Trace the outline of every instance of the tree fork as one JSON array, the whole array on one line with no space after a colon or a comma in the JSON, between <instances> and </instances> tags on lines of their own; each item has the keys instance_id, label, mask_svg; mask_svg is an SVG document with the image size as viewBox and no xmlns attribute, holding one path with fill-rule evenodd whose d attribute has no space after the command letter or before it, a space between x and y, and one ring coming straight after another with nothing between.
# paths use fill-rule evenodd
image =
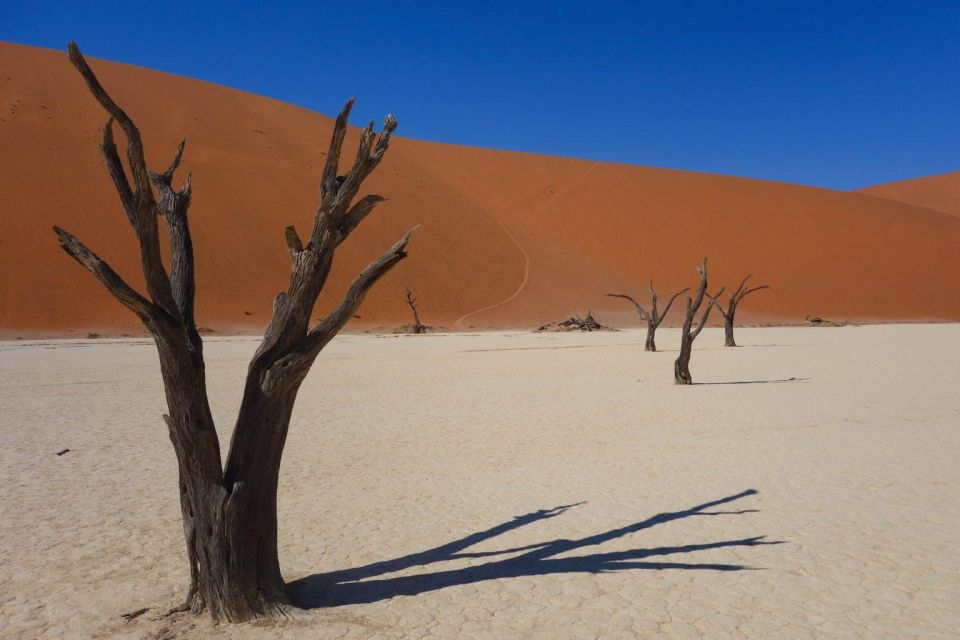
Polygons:
<instances>
[{"instance_id":1,"label":"tree fork","mask_svg":"<svg viewBox=\"0 0 960 640\"><path fill-rule=\"evenodd\" d=\"M668 313L673 303L677 297L689 290L688 287L674 294L669 300L661 315L658 311L658 297L654 289L652 279L647 288L651 296L650 312L648 312L633 298L629 295L608 293L607 296L625 299L633 304L641 318L645 320L647 324L647 330L645 344L645 351L652 352L656 352L655 332Z\"/></svg>"},{"instance_id":2,"label":"tree fork","mask_svg":"<svg viewBox=\"0 0 960 640\"><path fill-rule=\"evenodd\" d=\"M157 347L168 412L163 416L177 458L179 491L190 578L186 601L173 611L209 612L213 619L236 622L288 613L291 607L280 569L277 551L277 490L281 460L297 391L319 353L355 313L369 289L405 256L412 230L356 276L340 303L321 321L310 327L310 316L326 281L337 247L384 198L370 194L354 201L364 180L382 160L397 122L389 114L378 137L371 123L361 131L359 149L348 172L337 174L352 98L338 115L320 181L320 203L314 214L309 240L305 246L291 225L284 234L292 266L287 290L275 296L272 316L261 343L250 364L225 466L207 396L202 340L196 328L193 245L187 217L192 188L189 174L179 191L172 187L173 176L182 161L185 143L181 142L169 167L161 173L148 170L139 131L133 121L106 92L74 43L68 44L68 56L91 93L109 115L100 146L101 155L137 241L148 294L137 292L113 268L74 236L59 227L53 228L64 251L93 274L119 302L136 315L153 337ZM170 273L161 258L157 216L164 218L170 245ZM115 121L125 133L127 168L123 166L112 135Z\"/></svg>"},{"instance_id":3,"label":"tree fork","mask_svg":"<svg viewBox=\"0 0 960 640\"><path fill-rule=\"evenodd\" d=\"M768 285L763 285L751 288L745 288L747 281L752 277L748 274L741 282L737 289L731 293L726 308L717 300L716 305L724 320L725 342L725 347L737 347L734 337L734 321L737 308L740 302L747 296L757 291L772 288Z\"/></svg>"},{"instance_id":4,"label":"tree fork","mask_svg":"<svg viewBox=\"0 0 960 640\"><path fill-rule=\"evenodd\" d=\"M707 269L707 257L697 269L700 280L695 296L692 300L688 295L686 302L686 310L684 322L681 332L681 339L680 352L674 364L675 384L684 385L692 385L693 381L689 368L689 364L692 353L693 342L700 333L705 325L715 302L716 297L722 294L723 288L714 296L707 296L711 299L695 328L693 326L696 315L703 302L708 284Z\"/></svg>"}]
</instances>

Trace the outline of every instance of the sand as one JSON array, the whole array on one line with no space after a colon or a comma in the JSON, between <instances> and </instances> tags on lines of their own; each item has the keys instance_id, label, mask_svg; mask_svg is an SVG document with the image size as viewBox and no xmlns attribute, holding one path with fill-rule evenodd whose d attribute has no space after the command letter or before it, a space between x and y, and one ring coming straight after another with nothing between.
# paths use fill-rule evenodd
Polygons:
<instances>
[{"instance_id":1,"label":"sand","mask_svg":"<svg viewBox=\"0 0 960 640\"><path fill-rule=\"evenodd\" d=\"M714 286L734 287L747 272L774 288L745 302L739 317L756 322L798 322L806 316L869 320L960 320L960 259L960 216L868 195L739 178L464 147L398 138L366 187L389 198L342 247L319 307L332 307L355 274L415 224L423 224L410 246L410 255L368 297L354 328L395 326L411 321L402 299L407 286L417 295L425 324L463 329L532 328L592 310L600 321L619 326L637 319L631 306L603 295L612 292L640 295L651 278L664 293L696 284L696 264L710 256ZM180 139L188 140L181 173L193 172L193 205L189 214L197 252L198 322L218 332L263 332L275 294L286 287L290 267L282 229L294 223L305 237L317 202L318 180L332 128L331 118L277 101L194 80L120 64L90 60L103 83L140 125L152 167L167 167ZM115 336L140 330L135 320L58 248L50 226L57 224L76 234L135 284L141 281L133 238L96 150L105 117L62 52L0 43L0 302L0 336L98 332ZM334 115L347 96L331 96L326 112ZM353 129L345 147L348 159L357 139ZM597 123L598 137L620 136ZM360 95L358 112L371 108ZM398 133L405 135L403 112Z\"/></svg>"},{"instance_id":2,"label":"sand","mask_svg":"<svg viewBox=\"0 0 960 640\"><path fill-rule=\"evenodd\" d=\"M947 173L882 184L860 189L860 193L892 200L936 210L960 217L960 172L955 171Z\"/></svg>"},{"instance_id":3,"label":"sand","mask_svg":"<svg viewBox=\"0 0 960 640\"><path fill-rule=\"evenodd\" d=\"M870 638L955 638L960 624L960 562L954 548L960 525L960 401L960 324L851 327L738 329L739 349L722 348L722 331L707 328L695 345L692 388L671 384L676 331L661 330L659 354L643 353L643 333L430 335L413 337L341 336L325 350L301 390L282 470L279 508L281 566L303 602L315 608L289 624L213 626L203 620L173 629L188 638ZM164 409L155 351L147 341L75 341L0 344L0 638L164 637L156 612L182 598L187 578L177 499L175 460L159 416ZM253 339L209 339L206 350L212 405L222 434L230 429ZM145 607L152 609L129 623L120 614Z\"/></svg>"}]
</instances>

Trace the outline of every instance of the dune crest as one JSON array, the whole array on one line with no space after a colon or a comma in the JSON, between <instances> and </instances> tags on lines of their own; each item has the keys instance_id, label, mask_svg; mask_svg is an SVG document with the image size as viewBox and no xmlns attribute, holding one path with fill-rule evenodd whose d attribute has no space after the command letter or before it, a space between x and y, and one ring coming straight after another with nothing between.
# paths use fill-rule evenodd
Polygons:
<instances>
[{"instance_id":1,"label":"dune crest","mask_svg":"<svg viewBox=\"0 0 960 640\"><path fill-rule=\"evenodd\" d=\"M590 310L606 324L640 324L634 310L604 295L612 291L642 295L648 279L667 291L695 284L695 267L706 254L713 265L712 283L733 285L748 272L774 286L774 292L752 300L741 312L743 321L795 322L807 315L864 320L960 320L960 295L945 295L941 283L960 283L960 215L879 197L739 178L448 145L400 138L370 181L370 189L390 199L342 246L316 316L334 303L353 275L411 226L423 224L405 261L372 292L352 325L355 329L406 323L405 289L416 289L424 319L434 326L473 328L533 327ZM282 232L287 224L308 228L317 202L319 175L333 120L281 102L203 82L116 63L92 61L103 83L140 125L151 165L166 166L181 137L188 140L182 170L193 172L194 201L190 216L196 250L199 323L218 332L263 330L274 295L285 287L290 268ZM5 334L95 330L136 331L135 321L59 250L50 228L57 223L80 237L136 285L142 285L134 242L96 151L103 115L62 52L0 43L0 211L0 330ZM356 129L348 135L348 148L356 144Z\"/></svg>"},{"instance_id":2,"label":"dune crest","mask_svg":"<svg viewBox=\"0 0 960 640\"><path fill-rule=\"evenodd\" d=\"M960 217L960 171L947 173L881 184L858 190L860 193L935 210Z\"/></svg>"}]
</instances>

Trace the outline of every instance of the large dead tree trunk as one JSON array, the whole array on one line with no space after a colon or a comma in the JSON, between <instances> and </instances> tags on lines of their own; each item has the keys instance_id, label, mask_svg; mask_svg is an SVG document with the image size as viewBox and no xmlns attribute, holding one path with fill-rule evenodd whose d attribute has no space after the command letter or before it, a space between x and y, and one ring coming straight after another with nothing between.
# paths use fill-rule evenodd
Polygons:
<instances>
[{"instance_id":1,"label":"large dead tree trunk","mask_svg":"<svg viewBox=\"0 0 960 640\"><path fill-rule=\"evenodd\" d=\"M731 293L726 308L717 300L716 305L724 319L725 339L725 346L730 347L737 347L734 337L734 321L737 308L740 302L748 295L754 292L765 289L769 289L770 285L763 285L751 288L746 288L746 284L752 275L747 275L741 282L737 290Z\"/></svg>"},{"instance_id":2,"label":"large dead tree trunk","mask_svg":"<svg viewBox=\"0 0 960 640\"><path fill-rule=\"evenodd\" d=\"M196 327L194 311L194 259L187 215L192 190L189 175L180 191L170 186L185 147L182 141L171 164L162 174L148 171L140 133L131 119L107 94L73 42L68 47L69 58L109 117L99 149L139 245L147 296L135 291L107 264L70 233L54 226L62 248L101 281L108 291L141 320L156 342L168 409L164 418L177 457L183 526L191 578L184 610L208 611L215 620L239 621L285 613L289 604L277 556L277 487L282 454L297 391L319 353L355 313L368 290L405 256L410 232L358 275L337 307L311 328L310 315L329 273L336 248L383 198L371 194L354 201L362 182L381 161L397 123L388 115L378 139L371 123L361 131L358 153L346 174L338 175L338 165L352 101L347 102L336 121L321 180L320 202L306 246L292 226L286 228L286 244L293 264L287 290L276 296L270 321L261 344L250 363L241 405L224 466L207 396L202 341ZM158 216L163 218L170 239L170 273L161 259ZM128 177L113 140L114 121L125 131Z\"/></svg>"},{"instance_id":3,"label":"large dead tree trunk","mask_svg":"<svg viewBox=\"0 0 960 640\"><path fill-rule=\"evenodd\" d=\"M683 293L689 290L689 287L672 295L661 315L658 311L658 297L654 289L652 279L647 288L651 296L650 312L647 312L636 300L630 296L625 294L616 294L608 293L607 296L625 299L633 304L641 318L645 320L647 324L647 329L645 345L645 351L652 352L656 352L655 334L657 329L668 313L675 299Z\"/></svg>"},{"instance_id":4,"label":"large dead tree trunk","mask_svg":"<svg viewBox=\"0 0 960 640\"><path fill-rule=\"evenodd\" d=\"M715 296L711 296L708 304L695 328L693 328L694 320L706 294L708 284L707 271L707 260L706 257L698 268L700 280L694 299L687 297L685 318L681 333L681 339L680 352L676 360L674 369L675 377L675 384L689 385L694 383L689 368L689 364L692 353L693 342L702 330L706 323L717 296L722 295L723 287Z\"/></svg>"}]
</instances>

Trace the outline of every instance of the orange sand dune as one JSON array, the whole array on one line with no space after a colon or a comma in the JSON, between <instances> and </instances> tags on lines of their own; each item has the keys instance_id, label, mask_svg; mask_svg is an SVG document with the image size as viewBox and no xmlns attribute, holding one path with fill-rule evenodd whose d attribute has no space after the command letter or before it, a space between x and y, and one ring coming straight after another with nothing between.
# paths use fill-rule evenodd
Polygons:
<instances>
[{"instance_id":1,"label":"orange sand dune","mask_svg":"<svg viewBox=\"0 0 960 640\"><path fill-rule=\"evenodd\" d=\"M860 193L923 207L947 213L956 216L960 216L960 171L947 173L912 179L876 185L859 190Z\"/></svg>"},{"instance_id":2,"label":"orange sand dune","mask_svg":"<svg viewBox=\"0 0 960 640\"><path fill-rule=\"evenodd\" d=\"M531 327L592 309L601 322L637 324L630 308L602 294L611 291L639 294L651 277L663 291L694 284L698 259L709 254L713 286L732 285L747 271L774 287L743 304L744 320L793 322L807 315L868 320L960 320L960 219L942 212L864 195L753 180L429 143L399 138L367 187L389 198L343 246L317 313L333 304L355 273L409 228L422 223L406 259L369 296L354 327L395 325L409 320L401 295L408 285L420 300L422 318L428 324L458 328ZM188 140L182 172L193 171L194 199L190 217L197 255L199 322L217 331L261 331L275 294L286 286L289 266L283 238L283 226L294 222L306 234L317 199L317 183L333 121L327 117L266 98L145 69L95 60L91 62L106 87L141 126L151 164L165 167L181 137ZM133 239L95 149L105 116L61 52L0 43L0 328L7 336L36 332L137 330L136 322L58 248L50 226L59 224L77 235L135 284L141 285Z\"/></svg>"}]
</instances>

